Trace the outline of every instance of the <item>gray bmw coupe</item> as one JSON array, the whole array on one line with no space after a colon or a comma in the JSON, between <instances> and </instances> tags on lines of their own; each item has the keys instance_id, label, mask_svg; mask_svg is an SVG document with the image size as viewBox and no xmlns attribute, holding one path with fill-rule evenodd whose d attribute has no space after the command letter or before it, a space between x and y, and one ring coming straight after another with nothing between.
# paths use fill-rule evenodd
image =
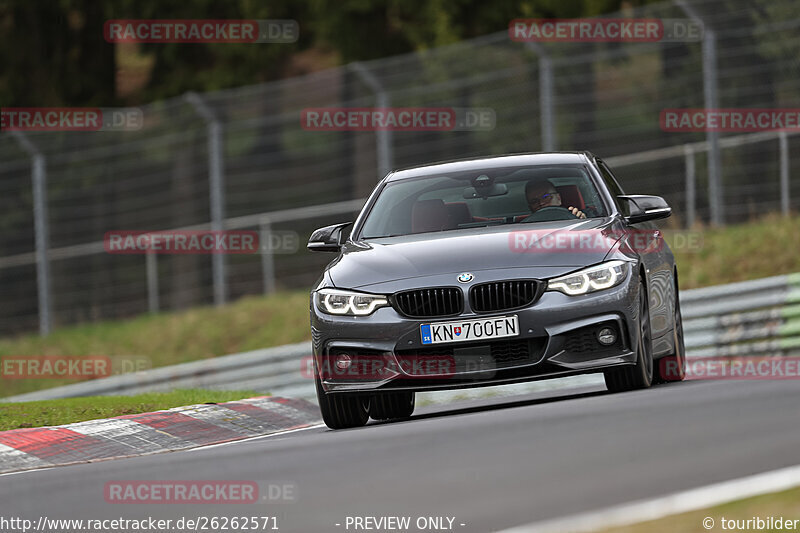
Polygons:
<instances>
[{"instance_id":1,"label":"gray bmw coupe","mask_svg":"<svg viewBox=\"0 0 800 533\"><path fill-rule=\"evenodd\" d=\"M658 382L683 380L685 362L675 258L653 221L670 216L671 209L661 197L625 194L607 165L589 152L510 155L431 164L392 172L377 184L355 222L324 227L311 234L308 249L337 253L312 291L310 307L316 389L324 422L333 429L365 425L370 417L377 420L409 417L415 408L415 392L492 385L602 372L610 392L644 388Z\"/></svg>"}]
</instances>

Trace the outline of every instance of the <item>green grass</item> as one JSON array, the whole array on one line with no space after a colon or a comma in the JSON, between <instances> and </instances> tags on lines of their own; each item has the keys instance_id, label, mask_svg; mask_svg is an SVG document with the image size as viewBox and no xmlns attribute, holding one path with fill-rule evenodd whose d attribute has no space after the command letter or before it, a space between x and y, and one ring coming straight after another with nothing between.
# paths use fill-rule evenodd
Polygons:
<instances>
[{"instance_id":1,"label":"green grass","mask_svg":"<svg viewBox=\"0 0 800 533\"><path fill-rule=\"evenodd\" d=\"M34 355L68 355L144 356L156 367L301 341L310 339L307 291L291 291L268 296L246 297L222 308L200 307L185 311L144 315L133 319L65 327L44 338L31 334L13 338L0 339L0 357ZM800 217L784 218L773 215L745 224L716 229L695 229L702 232L702 246L698 249L675 249L681 288L685 289L757 278L800 271ZM13 395L74 382L75 381L35 379L13 380L0 378L0 397Z\"/></svg>"},{"instance_id":2,"label":"green grass","mask_svg":"<svg viewBox=\"0 0 800 533\"><path fill-rule=\"evenodd\" d=\"M740 281L796 272L800 272L800 216L785 218L775 215L771 215L747 224L729 226L717 229L706 229L703 233L703 244L699 251L675 250L681 288L686 289Z\"/></svg>"},{"instance_id":3,"label":"green grass","mask_svg":"<svg viewBox=\"0 0 800 533\"><path fill-rule=\"evenodd\" d=\"M238 400L260 395L252 391L218 391L196 390L178 390L165 393L150 393L131 396L107 396L72 398L32 402L12 403L0 403L0 431L15 429L59 425L95 419L141 413L203 403L219 403Z\"/></svg>"},{"instance_id":4,"label":"green grass","mask_svg":"<svg viewBox=\"0 0 800 533\"><path fill-rule=\"evenodd\" d=\"M44 355L80 356L87 355L112 356L146 356L153 368L273 346L303 341L310 338L307 291L277 293L266 297L247 297L222 308L200 307L182 312L150 314L128 320L112 321L61 328L45 338L35 335L26 335L15 338L0 339L0 359L11 356ZM0 376L0 397L8 396L73 383L74 380L52 379L4 379Z\"/></svg>"},{"instance_id":5,"label":"green grass","mask_svg":"<svg viewBox=\"0 0 800 533\"><path fill-rule=\"evenodd\" d=\"M710 508L670 516L657 520L639 523L628 526L606 529L602 531L606 533L670 533L678 531L704 531L708 530L703 526L703 520L709 517L715 522L711 531L724 531L720 521L724 518L727 526L727 520L748 520L756 517L766 519L771 516L777 518L782 517L786 520L800 519L800 488L737 501ZM787 531L786 529L779 530L773 529L763 529L759 531ZM751 531L758 530L754 527L750 527ZM796 531L793 527L790 531Z\"/></svg>"}]
</instances>

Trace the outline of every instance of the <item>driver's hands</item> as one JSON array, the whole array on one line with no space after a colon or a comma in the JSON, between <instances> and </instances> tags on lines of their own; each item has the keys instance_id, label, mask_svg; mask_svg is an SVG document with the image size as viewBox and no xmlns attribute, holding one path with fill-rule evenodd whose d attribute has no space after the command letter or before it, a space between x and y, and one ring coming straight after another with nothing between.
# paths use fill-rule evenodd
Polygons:
<instances>
[{"instance_id":1,"label":"driver's hands","mask_svg":"<svg viewBox=\"0 0 800 533\"><path fill-rule=\"evenodd\" d=\"M578 209L572 206L569 206L568 209L573 215L580 219L585 219L587 218L585 214L586 213L584 213Z\"/></svg>"}]
</instances>

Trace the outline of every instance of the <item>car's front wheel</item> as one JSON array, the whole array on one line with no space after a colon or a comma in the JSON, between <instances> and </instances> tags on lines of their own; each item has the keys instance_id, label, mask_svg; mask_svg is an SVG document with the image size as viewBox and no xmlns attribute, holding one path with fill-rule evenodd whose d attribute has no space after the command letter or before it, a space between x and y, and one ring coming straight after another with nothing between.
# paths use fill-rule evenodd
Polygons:
<instances>
[{"instance_id":1,"label":"car's front wheel","mask_svg":"<svg viewBox=\"0 0 800 533\"><path fill-rule=\"evenodd\" d=\"M376 420L382 420L404 418L410 417L414 410L415 406L415 392L404 392L385 393L373 396L370 401L369 416Z\"/></svg>"},{"instance_id":2,"label":"car's front wheel","mask_svg":"<svg viewBox=\"0 0 800 533\"><path fill-rule=\"evenodd\" d=\"M644 283L640 281L639 292L639 307L637 353L636 365L627 366L604 372L604 378L607 388L611 392L619 392L650 387L652 383L653 369L652 344L648 301Z\"/></svg>"},{"instance_id":3,"label":"car's front wheel","mask_svg":"<svg viewBox=\"0 0 800 533\"><path fill-rule=\"evenodd\" d=\"M323 420L330 429L341 429L364 426L368 422L370 406L369 397L362 394L345 393L328 394L323 390L319 376L315 376L316 392Z\"/></svg>"}]
</instances>

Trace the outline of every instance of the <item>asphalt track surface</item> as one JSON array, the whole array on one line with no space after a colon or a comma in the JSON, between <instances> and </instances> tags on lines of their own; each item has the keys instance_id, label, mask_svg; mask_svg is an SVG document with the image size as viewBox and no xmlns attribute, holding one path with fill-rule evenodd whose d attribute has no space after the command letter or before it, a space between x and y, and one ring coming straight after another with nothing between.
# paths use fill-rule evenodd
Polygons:
<instances>
[{"instance_id":1,"label":"asphalt track surface","mask_svg":"<svg viewBox=\"0 0 800 533\"><path fill-rule=\"evenodd\" d=\"M319 427L271 437L196 450L61 467L0 477L0 516L64 518L162 518L230 516L277 516L279 530L304 532L347 531L347 516L409 516L413 525L417 517L454 517L453 531L485 532L653 497L800 463L800 383L793 381L695 381L612 395L599 386L422 408L412 419L397 423L371 423L368 427L335 432ZM238 505L125 505L105 503L103 491L106 481L216 479L293 484L297 496L293 502Z\"/></svg>"}]
</instances>

